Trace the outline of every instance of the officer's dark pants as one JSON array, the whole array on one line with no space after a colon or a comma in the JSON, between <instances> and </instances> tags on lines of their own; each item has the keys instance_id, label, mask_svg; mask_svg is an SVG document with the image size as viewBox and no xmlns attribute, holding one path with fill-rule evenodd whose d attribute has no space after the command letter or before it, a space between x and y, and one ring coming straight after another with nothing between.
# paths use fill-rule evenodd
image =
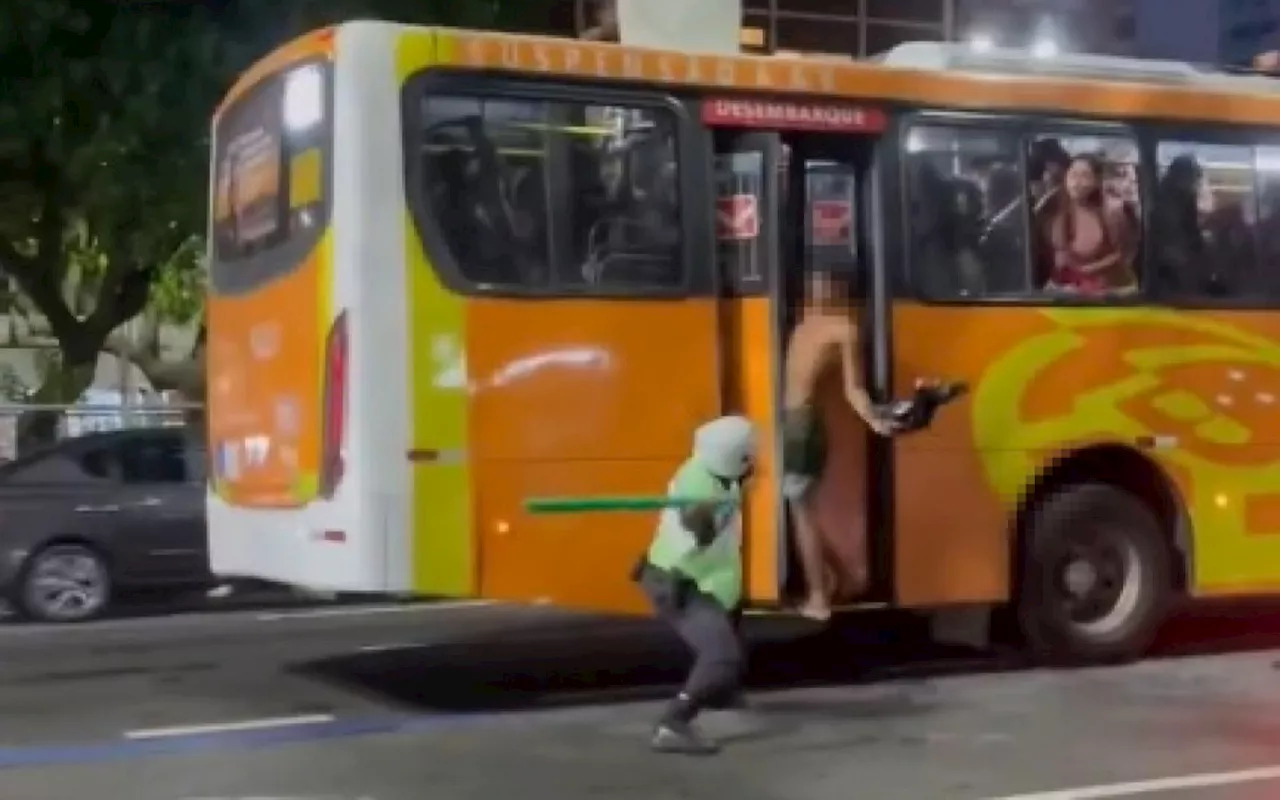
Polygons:
<instances>
[{"instance_id":1,"label":"officer's dark pants","mask_svg":"<svg viewBox=\"0 0 1280 800\"><path fill-rule=\"evenodd\" d=\"M694 663L678 699L669 712L680 721L688 721L705 707L715 705L735 694L739 688L745 664L744 649L738 632L736 615L690 584L678 580L671 575L650 567L641 572L640 585L653 605L659 619L671 626L693 653Z\"/></svg>"}]
</instances>

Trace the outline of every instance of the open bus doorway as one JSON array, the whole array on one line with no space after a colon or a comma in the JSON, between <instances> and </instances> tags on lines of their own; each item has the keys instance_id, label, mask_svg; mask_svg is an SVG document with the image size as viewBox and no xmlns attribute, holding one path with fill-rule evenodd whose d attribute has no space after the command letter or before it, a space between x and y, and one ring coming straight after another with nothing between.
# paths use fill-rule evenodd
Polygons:
<instances>
[{"instance_id":1,"label":"open bus doorway","mask_svg":"<svg viewBox=\"0 0 1280 800\"><path fill-rule=\"evenodd\" d=\"M782 429L788 358L794 332L804 312L806 289L815 273L833 279L859 342L859 382L875 399L878 387L888 383L872 366L886 362L874 349L886 343L875 331L883 329L886 303L874 301L880 281L873 280L874 226L874 153L879 137L868 133L716 130L715 134L718 172L721 258L731 261L729 289L741 288L744 274L766 286L773 330L771 413L775 431L772 493L779 539L777 590L782 603L792 607L805 599L807 588L798 552L793 518L783 497L781 481ZM877 496L886 489L887 471L879 468L887 452L845 398L838 363L823 368L812 401L828 440L825 468L811 490L811 510L823 549L833 605L840 607L890 599L891 540L880 534ZM734 229L728 223L749 204L757 205L759 221L754 230ZM729 398L740 390L730 386Z\"/></svg>"}]
</instances>

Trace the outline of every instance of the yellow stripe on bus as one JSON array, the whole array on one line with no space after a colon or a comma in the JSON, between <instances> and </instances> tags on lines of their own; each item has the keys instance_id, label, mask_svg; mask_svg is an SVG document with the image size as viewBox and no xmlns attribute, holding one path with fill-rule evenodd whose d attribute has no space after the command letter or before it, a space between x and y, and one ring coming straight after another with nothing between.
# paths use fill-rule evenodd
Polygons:
<instances>
[{"instance_id":1,"label":"yellow stripe on bus","mask_svg":"<svg viewBox=\"0 0 1280 800\"><path fill-rule=\"evenodd\" d=\"M406 208L404 220L408 297L410 398L412 413L412 440L406 443L409 451L466 451L469 445L465 358L465 299L448 291L440 282L433 264L429 261L410 212ZM471 595L476 592L478 570L473 532L473 506L470 467L465 460L412 460L412 588L416 593L455 596ZM409 31L401 36L396 53L396 70L401 84L417 72L436 63L436 36L432 33Z\"/></svg>"}]
</instances>

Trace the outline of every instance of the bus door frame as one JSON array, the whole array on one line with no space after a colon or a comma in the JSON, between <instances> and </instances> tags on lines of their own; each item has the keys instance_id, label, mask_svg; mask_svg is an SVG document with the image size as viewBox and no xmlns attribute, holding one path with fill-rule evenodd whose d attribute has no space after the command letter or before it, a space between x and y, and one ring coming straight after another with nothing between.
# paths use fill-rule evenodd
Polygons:
<instances>
[{"instance_id":1,"label":"bus door frame","mask_svg":"<svg viewBox=\"0 0 1280 800\"><path fill-rule=\"evenodd\" d=\"M885 114L877 109L866 112L873 117L865 127L836 133L860 138L859 147L866 154L856 162L852 236L855 240L856 256L862 279L858 333L864 387L874 404L892 400L893 387L892 305L894 278L889 265L899 261L888 249L894 237L890 235L886 213L886 180L891 187L897 164L894 154L898 135ZM866 458L863 491L865 554L868 582L864 593L845 607L877 606L894 603L894 443L865 430ZM796 217L789 223L796 239L782 255L810 266L807 238L811 230L809 171L789 169L786 178L793 182L788 194L805 200L789 209ZM792 147L793 164L824 160L821 148ZM797 136L817 134L830 137L833 132L825 130L794 131ZM780 313L786 313L786 295L773 297Z\"/></svg>"},{"instance_id":2,"label":"bus door frame","mask_svg":"<svg viewBox=\"0 0 1280 800\"><path fill-rule=\"evenodd\" d=\"M761 269L755 276L731 275L722 260L721 221L715 220L713 259L722 303L745 297L765 297L769 306L769 332L772 426L775 430L781 418L783 349L781 345L786 312L782 296L785 278L780 269L783 251L781 192L782 138L780 132L727 125L707 124L712 194L710 200L716 214L720 215L721 183L725 176L721 159L729 155L760 154L760 182L755 211L758 229L754 237ZM773 530L784 534L787 529L787 510L782 496L781 437L776 435L762 445L769 448L774 469L767 487L774 511ZM772 597L748 590L753 599L781 601L787 576L788 544L786 536L776 534L775 570L769 584ZM736 359L730 345L735 332L725 329L722 338L723 397L741 399L744 395L731 363ZM733 139L730 147L721 148L721 137Z\"/></svg>"},{"instance_id":3,"label":"bus door frame","mask_svg":"<svg viewBox=\"0 0 1280 800\"><path fill-rule=\"evenodd\" d=\"M871 338L864 367L867 389L874 403L888 401L892 391L892 279L888 267L890 259L884 209L886 180L899 162L894 155L898 138L887 112L880 108L846 103L783 102L774 98L706 97L695 103L708 136L707 150L712 156L710 182L718 202L718 157L729 152L762 152L764 175L760 208L762 246L766 249L763 289L770 303L773 425L776 432L782 416L787 298L782 263L789 250L805 251L805 226L810 222L805 204L782 208L782 180L792 181L787 195L808 198L806 177L789 168L785 177L781 172L785 134L842 134L867 138L871 159L860 176L854 216L854 231L866 274L862 334ZM893 601L893 444L869 434L864 493L869 586L860 604ZM783 600L792 563L788 511L782 495L781 435L775 435L770 443L775 469L769 490L775 502L776 568L772 583L775 600ZM733 297L735 288L717 268L723 298ZM732 148L718 149L717 137L735 134ZM726 370L725 399L733 397ZM787 225L793 242L783 241ZM718 236L714 258L719 258ZM784 221L783 212L795 218ZM809 115L805 111L831 112Z\"/></svg>"}]
</instances>

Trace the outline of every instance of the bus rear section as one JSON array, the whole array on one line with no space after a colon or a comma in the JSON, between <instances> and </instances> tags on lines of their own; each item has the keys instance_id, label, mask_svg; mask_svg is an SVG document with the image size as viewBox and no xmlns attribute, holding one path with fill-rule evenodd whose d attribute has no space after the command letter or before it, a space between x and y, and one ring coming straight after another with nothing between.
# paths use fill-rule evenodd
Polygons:
<instances>
[{"instance_id":1,"label":"bus rear section","mask_svg":"<svg viewBox=\"0 0 1280 800\"><path fill-rule=\"evenodd\" d=\"M208 304L208 427L211 461L208 506L211 566L215 573L331 589L360 588L370 567L345 524L354 510L348 460L352 314L335 277L332 227L333 79L334 36L325 31L291 43L248 73L230 94L213 123L210 273Z\"/></svg>"}]
</instances>

